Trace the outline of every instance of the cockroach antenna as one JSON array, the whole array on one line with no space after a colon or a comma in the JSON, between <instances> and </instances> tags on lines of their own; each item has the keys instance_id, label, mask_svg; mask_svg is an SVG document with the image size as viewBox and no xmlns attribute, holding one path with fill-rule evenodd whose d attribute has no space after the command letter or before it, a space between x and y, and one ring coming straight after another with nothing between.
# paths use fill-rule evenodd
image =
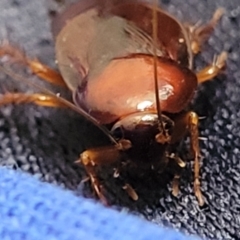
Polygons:
<instances>
[{"instance_id":1,"label":"cockroach antenna","mask_svg":"<svg viewBox=\"0 0 240 240\"><path fill-rule=\"evenodd\" d=\"M154 80L155 93L156 101L156 105L158 118L159 124L159 129L163 130L162 131L161 133L163 136L163 142L166 142L168 138L167 135L167 133L164 126L162 118L160 101L158 83L157 64L157 51L158 25L157 12L158 0L154 0L153 4L152 25L152 29L153 35L152 40L153 52L153 56Z\"/></svg>"}]
</instances>

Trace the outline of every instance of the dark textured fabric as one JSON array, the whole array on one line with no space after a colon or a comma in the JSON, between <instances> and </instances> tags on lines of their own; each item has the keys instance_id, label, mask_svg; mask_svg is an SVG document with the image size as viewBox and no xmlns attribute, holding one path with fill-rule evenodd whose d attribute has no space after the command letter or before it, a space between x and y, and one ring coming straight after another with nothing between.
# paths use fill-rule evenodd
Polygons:
<instances>
[{"instance_id":1,"label":"dark textured fabric","mask_svg":"<svg viewBox=\"0 0 240 240\"><path fill-rule=\"evenodd\" d=\"M240 239L240 203L239 199L240 193L239 183L240 177L239 148L240 101L239 94L240 90L239 53L240 35L239 31L240 15L240 8L237 0L226 1L222 0L191 1L171 0L162 2L163 7L174 13L177 17L186 21L195 23L200 20L207 21L218 7L224 7L226 12L208 42L203 48L203 52L196 60L196 68L200 69L213 59L214 55L224 50L229 52L228 64L225 74L218 77L200 87L193 104L193 110L205 118L200 121L200 135L207 139L201 142L201 153L203 160L201 171L202 190L206 200L205 208L199 208L192 187L193 179L190 162L184 172L181 181L180 194L176 198L171 195L170 184L159 181L146 181L133 183L140 195L140 200L135 203L128 199L121 190L121 186L110 178L105 185L114 208L120 209L124 208L149 220L159 225L171 226L187 233L193 233L209 239ZM61 109L46 109L39 107L29 105L25 106L7 106L0 109L0 164L28 172L45 181L57 184L74 191L78 195L92 196L92 192L86 183L84 187L80 183L84 176L84 172L81 166L77 166L74 162L82 151L89 146L97 146L106 140L98 131L78 115L70 111ZM23 48L29 56L38 58L49 65L54 67L54 45L50 30L50 18L48 14L48 9L56 5L50 1L28 0L0 0L0 39L8 39ZM24 83L16 83L0 72L0 82L2 91L12 91L16 90L31 91ZM16 66L12 66L21 74L30 78L29 74ZM64 95L65 93L60 89L52 89Z\"/></svg>"}]
</instances>

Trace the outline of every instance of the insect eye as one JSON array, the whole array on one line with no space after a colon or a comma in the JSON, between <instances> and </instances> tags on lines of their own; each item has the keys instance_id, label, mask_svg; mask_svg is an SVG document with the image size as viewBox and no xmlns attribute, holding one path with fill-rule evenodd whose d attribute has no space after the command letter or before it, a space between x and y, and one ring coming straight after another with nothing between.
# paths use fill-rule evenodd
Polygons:
<instances>
[{"instance_id":1,"label":"insect eye","mask_svg":"<svg viewBox=\"0 0 240 240\"><path fill-rule=\"evenodd\" d=\"M123 128L122 130L121 126L120 126L116 128L111 131L113 135L117 140L125 138L124 137Z\"/></svg>"}]
</instances>

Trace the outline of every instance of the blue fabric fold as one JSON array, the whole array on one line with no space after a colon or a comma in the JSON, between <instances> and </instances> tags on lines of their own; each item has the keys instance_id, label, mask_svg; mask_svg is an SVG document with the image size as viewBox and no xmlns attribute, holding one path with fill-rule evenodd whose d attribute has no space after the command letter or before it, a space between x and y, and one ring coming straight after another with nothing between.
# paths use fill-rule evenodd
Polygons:
<instances>
[{"instance_id":1,"label":"blue fabric fold","mask_svg":"<svg viewBox=\"0 0 240 240\"><path fill-rule=\"evenodd\" d=\"M59 240L76 240L80 239L89 240L112 240L123 239L128 240L132 239L145 240L157 239L166 240L196 240L199 238L192 236L186 236L174 230L162 228L137 217L129 215L125 213L116 211L110 208L106 208L100 204L91 200L76 196L71 192L47 183L43 183L31 176L21 172L11 170L4 168L0 168L0 239L3 240Z\"/></svg>"}]
</instances>

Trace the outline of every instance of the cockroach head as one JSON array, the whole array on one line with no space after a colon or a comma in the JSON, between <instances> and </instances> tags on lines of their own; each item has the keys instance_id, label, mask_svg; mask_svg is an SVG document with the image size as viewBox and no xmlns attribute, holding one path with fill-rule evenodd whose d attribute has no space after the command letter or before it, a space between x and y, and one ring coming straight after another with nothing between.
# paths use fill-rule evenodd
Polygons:
<instances>
[{"instance_id":1,"label":"cockroach head","mask_svg":"<svg viewBox=\"0 0 240 240\"><path fill-rule=\"evenodd\" d=\"M147 143L157 142L159 144L164 144L170 141L172 131L174 124L172 120L166 116L162 114L162 120L163 124L159 124L159 119L157 114L152 112L137 112L124 117L114 124L111 131L114 136L119 139L126 139L131 141L133 145L139 145L140 142ZM166 141L164 141L165 138L169 139ZM165 129L162 129L162 125L163 127Z\"/></svg>"}]
</instances>

